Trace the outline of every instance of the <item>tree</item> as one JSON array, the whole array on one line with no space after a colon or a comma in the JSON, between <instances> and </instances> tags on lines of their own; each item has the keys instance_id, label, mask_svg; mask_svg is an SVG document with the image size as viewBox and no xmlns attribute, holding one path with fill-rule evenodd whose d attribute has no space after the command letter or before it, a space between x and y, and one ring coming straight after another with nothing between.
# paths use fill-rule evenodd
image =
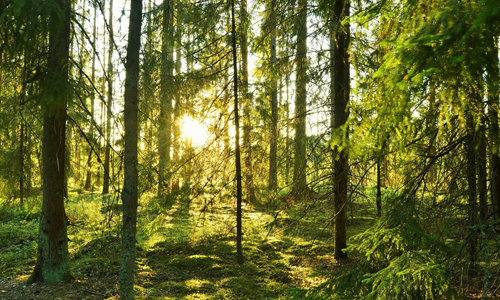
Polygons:
<instances>
[{"instance_id":1,"label":"tree","mask_svg":"<svg viewBox=\"0 0 500 300\"><path fill-rule=\"evenodd\" d=\"M122 193L123 209L122 259L120 271L120 297L127 300L134 298L135 251L138 196L138 106L138 85L140 69L139 66L139 61L142 15L142 0L131 0L126 63L126 72L124 100L124 126L125 131L124 136L124 181Z\"/></svg>"},{"instance_id":2,"label":"tree","mask_svg":"<svg viewBox=\"0 0 500 300\"><path fill-rule=\"evenodd\" d=\"M349 0L337 0L334 4L333 10L335 42L333 45L333 82L332 86L334 123L332 128L334 137L333 159L334 163L333 192L335 212L334 232L335 238L335 249L334 255L336 259L345 258L348 256L342 250L347 247L346 225L347 221L347 203L349 174L347 142L349 137L348 126L347 120L349 116L349 111L348 107L350 88L350 69L348 49L350 38L350 33L349 24L342 25L342 22L349 17Z\"/></svg>"},{"instance_id":3,"label":"tree","mask_svg":"<svg viewBox=\"0 0 500 300\"><path fill-rule=\"evenodd\" d=\"M112 62L114 42L113 33L113 0L110 0L109 5L109 21L108 28L109 32L108 59L108 66L106 75L108 86L107 102L106 107L107 114L106 121L106 140L105 153L104 170L103 185L102 194L109 194L110 174L110 163L111 141L111 120L113 116L112 110L113 102L113 62Z\"/></svg>"},{"instance_id":4,"label":"tree","mask_svg":"<svg viewBox=\"0 0 500 300\"><path fill-rule=\"evenodd\" d=\"M170 176L169 171L170 156L172 129L172 91L171 86L173 75L174 66L173 55L173 0L164 0L163 4L162 43L161 70L160 122L159 131L159 169L158 192L158 196L164 195L167 188L167 182Z\"/></svg>"},{"instance_id":5,"label":"tree","mask_svg":"<svg viewBox=\"0 0 500 300\"><path fill-rule=\"evenodd\" d=\"M237 192L237 263L242 264L244 260L242 249L242 187L241 180L242 182L241 167L241 158L239 141L240 137L239 130L239 122L238 89L238 79L237 56L236 40L235 11L235 0L231 0L231 13L232 31L231 29L232 37L233 74L234 102L234 111L235 133L235 152L236 158L235 160Z\"/></svg>"},{"instance_id":6,"label":"tree","mask_svg":"<svg viewBox=\"0 0 500 300\"><path fill-rule=\"evenodd\" d=\"M70 278L67 228L64 207L65 173L65 161L66 107L70 94L70 89L68 80L69 64L70 29L71 11L71 2L67 0L53 0L52 12L49 21L49 50L47 66L48 75L42 83L44 88L44 105L45 109L43 125L44 129L43 134L43 203L39 226L39 236L37 260L35 268L27 282L30 283L39 281L48 283L59 282Z\"/></svg>"},{"instance_id":7,"label":"tree","mask_svg":"<svg viewBox=\"0 0 500 300\"><path fill-rule=\"evenodd\" d=\"M308 80L307 71L308 66L307 59L307 0L299 0L298 4L297 31L298 29L297 41L296 62L297 60L296 75L295 115L294 125L295 129L294 148L295 146L294 170L293 179L294 183L293 188L293 193L299 200L303 199L306 192L307 184L306 137L307 94L307 84Z\"/></svg>"},{"instance_id":8,"label":"tree","mask_svg":"<svg viewBox=\"0 0 500 300\"><path fill-rule=\"evenodd\" d=\"M269 16L269 26L271 31L270 36L270 66L271 72L269 72L270 76L271 112L271 122L270 145L269 174L268 187L270 191L276 191L278 186L277 153L278 131L278 99L276 67L276 29L275 0L271 0L271 4Z\"/></svg>"},{"instance_id":9,"label":"tree","mask_svg":"<svg viewBox=\"0 0 500 300\"><path fill-rule=\"evenodd\" d=\"M500 217L500 154L498 151L499 140L498 142L499 130L498 120L499 102L499 83L500 83L498 55L498 40L491 31L488 38L487 59L490 63L486 65L487 78L486 79L488 96L489 137L490 149L493 149L490 156L491 200L498 219Z\"/></svg>"},{"instance_id":10,"label":"tree","mask_svg":"<svg viewBox=\"0 0 500 300\"><path fill-rule=\"evenodd\" d=\"M95 81L95 73L96 51L97 25L96 19L97 15L97 6L98 5L94 4L94 8L93 15L94 16L93 23L92 48L92 61L91 78L90 80L93 85ZM84 188L86 190L90 190L92 183L92 159L93 145L89 145L89 153L86 166L87 172ZM90 121L90 127L89 134L93 143L94 139L94 124L95 102L95 91L93 91L91 99L91 107L90 114L91 112Z\"/></svg>"},{"instance_id":11,"label":"tree","mask_svg":"<svg viewBox=\"0 0 500 300\"><path fill-rule=\"evenodd\" d=\"M252 101L248 89L248 27L250 21L248 17L247 6L247 0L240 0L240 15L242 20L241 46L242 65L241 82L242 98L244 119L243 134L243 143L246 154L245 161L245 176L247 199L249 203L255 203L256 199L255 193L252 164L252 157L251 116Z\"/></svg>"}]
</instances>

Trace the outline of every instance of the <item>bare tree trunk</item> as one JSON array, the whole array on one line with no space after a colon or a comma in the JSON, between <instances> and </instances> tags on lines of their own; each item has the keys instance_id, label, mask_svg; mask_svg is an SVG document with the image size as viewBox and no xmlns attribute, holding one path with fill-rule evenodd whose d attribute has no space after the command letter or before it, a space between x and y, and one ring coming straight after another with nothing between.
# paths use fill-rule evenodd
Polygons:
<instances>
[{"instance_id":1,"label":"bare tree trunk","mask_svg":"<svg viewBox=\"0 0 500 300\"><path fill-rule=\"evenodd\" d=\"M248 91L248 46L247 42L248 36L248 30L249 20L247 10L247 0L240 0L240 14L242 25L242 30L240 43L242 60L241 71L241 88L242 94L241 101L243 105L243 112L244 118L243 123L243 147L245 155L245 182L247 201L250 203L255 203L256 199L253 179L252 156L251 117L250 119L252 104L252 100Z\"/></svg>"},{"instance_id":2,"label":"bare tree trunk","mask_svg":"<svg viewBox=\"0 0 500 300\"><path fill-rule=\"evenodd\" d=\"M161 91L160 104L159 149L159 169L158 192L158 196L162 196L168 191L169 169L171 144L172 128L172 95L171 85L173 74L173 49L172 45L173 39L173 0L164 0L163 5L163 22L162 45L161 68Z\"/></svg>"},{"instance_id":3,"label":"bare tree trunk","mask_svg":"<svg viewBox=\"0 0 500 300\"><path fill-rule=\"evenodd\" d=\"M469 226L472 227L477 224L477 201L476 162L476 157L475 150L476 142L474 124L472 116L469 111L467 118L467 170L468 192L468 198ZM469 277L475 277L477 273L475 265L477 258L477 239L475 234L471 234L469 242Z\"/></svg>"},{"instance_id":4,"label":"bare tree trunk","mask_svg":"<svg viewBox=\"0 0 500 300\"><path fill-rule=\"evenodd\" d=\"M486 66L487 76L488 108L489 122L489 132L490 148L492 151L490 154L491 190L491 201L495 210L497 219L500 219L500 164L499 141L499 127L498 122L499 100L499 91L498 86L500 82L499 70L498 47L498 41L492 34L489 38L489 45L487 53L489 62Z\"/></svg>"},{"instance_id":5,"label":"bare tree trunk","mask_svg":"<svg viewBox=\"0 0 500 300\"><path fill-rule=\"evenodd\" d=\"M294 169L293 182L294 180L293 193L298 200L302 200L306 192L307 184L306 137L307 92L307 80L308 82L307 70L308 66L307 61L307 0L299 0L298 5L297 28L298 32L297 41L297 54L296 58L297 62L296 83L295 114L295 118L294 122L295 128L295 139L294 144L295 148Z\"/></svg>"},{"instance_id":6,"label":"bare tree trunk","mask_svg":"<svg viewBox=\"0 0 500 300\"><path fill-rule=\"evenodd\" d=\"M94 15L93 26L92 55L92 63L91 80L93 84L95 81L95 68L96 54L95 47L97 47L96 43L97 33L97 24L96 20L97 14L97 7L94 3ZM86 190L90 190L92 182L92 147L89 146L89 154L86 166L86 171L87 171L85 183L84 188ZM89 132L92 142L94 142L94 124L95 102L95 96L91 96L91 119Z\"/></svg>"},{"instance_id":7,"label":"bare tree trunk","mask_svg":"<svg viewBox=\"0 0 500 300\"><path fill-rule=\"evenodd\" d=\"M347 191L349 178L348 153L344 146L348 139L348 133L347 120L349 116L348 101L349 103L350 85L349 56L347 51L350 40L350 29L349 24L342 26L342 21L349 16L349 11L350 7L349 0L335 1L333 14L337 21L334 30L335 30L334 57L333 99L334 121L332 131L342 131L340 135L333 133L337 137L345 138L345 141L337 141L342 148L335 147L333 160L334 162L334 185L333 192L335 212L335 226L334 230L335 238L335 246L334 255L336 259L346 258L347 254L342 251L347 247L347 232L346 228L347 218Z\"/></svg>"},{"instance_id":8,"label":"bare tree trunk","mask_svg":"<svg viewBox=\"0 0 500 300\"><path fill-rule=\"evenodd\" d=\"M381 190L381 158L378 158L377 161L377 190L376 199L377 213L377 217L379 217L380 218L382 214L382 209Z\"/></svg>"},{"instance_id":9,"label":"bare tree trunk","mask_svg":"<svg viewBox=\"0 0 500 300\"><path fill-rule=\"evenodd\" d=\"M39 227L39 236L37 262L35 268L27 283L31 283L39 281L48 283L59 282L70 278L68 243L64 205L65 173L64 165L65 160L66 110L69 89L69 69L70 20L71 4L70 0L54 0L54 6L59 10L50 14L49 27L49 46L48 69L52 76L45 78L42 83L45 92L45 96L54 99L49 103L45 103L43 143L43 201Z\"/></svg>"},{"instance_id":10,"label":"bare tree trunk","mask_svg":"<svg viewBox=\"0 0 500 300\"><path fill-rule=\"evenodd\" d=\"M106 138L105 157L104 168L103 187L102 194L109 194L110 176L110 162L111 140L111 122L112 116L113 94L113 65L112 61L114 41L113 36L113 0L110 0L109 15L109 33L108 58L107 81L108 85L107 106L106 131Z\"/></svg>"},{"instance_id":11,"label":"bare tree trunk","mask_svg":"<svg viewBox=\"0 0 500 300\"><path fill-rule=\"evenodd\" d=\"M135 251L138 196L138 171L137 167L138 163L138 84L140 71L139 64L142 12L142 0L131 0L126 64L125 68L126 72L124 100L124 123L125 127L124 140L124 182L122 194L123 208L122 260L120 271L120 299L134 299Z\"/></svg>"},{"instance_id":12,"label":"bare tree trunk","mask_svg":"<svg viewBox=\"0 0 500 300\"><path fill-rule=\"evenodd\" d=\"M179 138L181 133L179 124L180 114L181 98L180 93L180 89L181 63L181 50L182 52L181 43L181 38L182 38L179 24L177 24L177 30L178 34L176 38L176 52L175 75L177 80L175 96L174 118L173 121L173 138L172 142L173 146L173 160L175 164L179 164L179 150L180 152ZM179 190L179 175L176 175L173 183L172 190Z\"/></svg>"},{"instance_id":13,"label":"bare tree trunk","mask_svg":"<svg viewBox=\"0 0 500 300\"><path fill-rule=\"evenodd\" d=\"M275 0L272 0L271 2L269 26L271 31L270 38L270 47L271 69L270 76L271 82L270 86L271 92L271 128L270 143L269 178L268 187L270 191L276 191L278 187L277 166L277 152L278 130L278 111L277 88L277 74L275 69L276 67L276 20L274 9L275 11Z\"/></svg>"},{"instance_id":14,"label":"bare tree trunk","mask_svg":"<svg viewBox=\"0 0 500 300\"><path fill-rule=\"evenodd\" d=\"M242 188L240 148L239 141L240 137L239 130L239 122L238 99L238 79L237 56L236 40L235 17L235 0L231 0L232 30L232 43L233 65L234 102L235 133L235 151L236 159L235 161L236 167L237 201L237 260L238 264L242 264L244 260L242 249Z\"/></svg>"}]
</instances>

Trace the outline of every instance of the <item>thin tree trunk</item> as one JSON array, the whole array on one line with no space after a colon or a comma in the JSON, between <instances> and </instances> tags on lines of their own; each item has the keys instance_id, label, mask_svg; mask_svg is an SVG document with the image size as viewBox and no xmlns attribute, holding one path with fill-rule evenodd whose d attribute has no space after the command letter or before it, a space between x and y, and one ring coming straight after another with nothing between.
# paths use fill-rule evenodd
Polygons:
<instances>
[{"instance_id":1,"label":"thin tree trunk","mask_svg":"<svg viewBox=\"0 0 500 300\"><path fill-rule=\"evenodd\" d=\"M70 277L68 243L64 205L65 173L64 163L65 159L66 110L69 88L68 84L69 70L70 18L71 4L70 0L55 0L54 5L60 11L52 13L49 22L49 46L48 69L52 75L50 78L45 78L41 85L45 88L46 96L54 99L49 103L45 103L43 139L43 202L39 225L39 234L37 263L28 281L29 284L37 281L49 283L60 282Z\"/></svg>"},{"instance_id":2,"label":"thin tree trunk","mask_svg":"<svg viewBox=\"0 0 500 300\"><path fill-rule=\"evenodd\" d=\"M138 163L138 84L140 71L139 64L142 12L142 0L131 0L126 65L126 73L124 99L124 123L125 127L124 140L124 182L122 194L123 208L122 260L120 271L120 298L125 300L134 299L135 252L138 196L138 171L137 167Z\"/></svg>"},{"instance_id":3,"label":"thin tree trunk","mask_svg":"<svg viewBox=\"0 0 500 300\"><path fill-rule=\"evenodd\" d=\"M491 190L491 201L495 210L497 219L500 219L500 163L499 142L498 138L500 132L498 122L499 100L499 91L498 87L500 83L498 53L498 42L492 34L489 38L489 46L487 50L488 60L489 64L486 64L487 77L488 105L489 127L489 132L490 148L492 151L490 154Z\"/></svg>"},{"instance_id":4,"label":"thin tree trunk","mask_svg":"<svg viewBox=\"0 0 500 300\"><path fill-rule=\"evenodd\" d=\"M97 7L94 3L94 11L93 30L92 53L93 51L92 58L92 64L91 79L92 83L95 83L95 69L96 53L95 48L97 47L96 43L97 31L97 24L96 20L97 14ZM89 154L86 166L87 171L84 189L89 190L91 189L92 175L92 148L89 144ZM91 119L89 132L92 142L94 142L94 124L95 102L95 97L93 92L91 99Z\"/></svg>"},{"instance_id":5,"label":"thin tree trunk","mask_svg":"<svg viewBox=\"0 0 500 300\"><path fill-rule=\"evenodd\" d=\"M180 149L179 140L181 134L179 125L181 100L180 92L181 60L181 39L182 37L179 23L177 23L176 51L176 56L175 71L176 81L175 104L174 110L173 131L173 142L172 140L173 148L173 159L175 164L179 164L179 153ZM172 190L179 190L179 177L180 176L176 175L174 180Z\"/></svg>"},{"instance_id":6,"label":"thin tree trunk","mask_svg":"<svg viewBox=\"0 0 500 300\"><path fill-rule=\"evenodd\" d=\"M25 125L24 120L21 119L20 133L19 156L20 169L19 178L20 202L20 206L21 210L23 210L24 198L24 150L25 144L24 146ZM21 107L21 112L22 110L22 105Z\"/></svg>"},{"instance_id":7,"label":"thin tree trunk","mask_svg":"<svg viewBox=\"0 0 500 300\"><path fill-rule=\"evenodd\" d=\"M255 203L256 199L253 178L252 157L251 116L252 100L248 91L248 45L247 41L248 37L248 29L249 21L247 9L247 0L240 0L240 14L242 26L242 30L240 43L242 60L241 71L241 89L242 93L241 101L243 105L243 112L244 118L243 123L243 147L245 155L245 182L247 201L250 203Z\"/></svg>"},{"instance_id":8,"label":"thin tree trunk","mask_svg":"<svg viewBox=\"0 0 500 300\"><path fill-rule=\"evenodd\" d=\"M25 122L23 116L23 111L26 95L26 84L27 86L26 79L26 70L23 70L23 80L21 92L20 103L19 107L20 127L19 150L19 187L20 205L20 209L23 210L24 200L24 153L25 143L24 139L25 133ZM26 52L25 53L25 59L27 59Z\"/></svg>"},{"instance_id":9,"label":"thin tree trunk","mask_svg":"<svg viewBox=\"0 0 500 300\"><path fill-rule=\"evenodd\" d=\"M347 221L347 191L349 178L348 173L349 169L348 164L348 153L344 146L348 139L348 129L346 124L349 114L348 106L350 89L349 56L347 51L350 40L350 31L349 24L342 26L341 22L349 16L350 5L348 0L335 1L333 14L338 22L335 29L334 60L333 96L334 122L333 131L346 131L341 135L333 134L345 139L345 141L338 141L343 148L335 147L333 160L334 162L334 185L333 192L335 212L335 226L334 230L335 238L335 246L334 255L336 259L346 258L347 254L342 251L347 247L346 223Z\"/></svg>"},{"instance_id":10,"label":"thin tree trunk","mask_svg":"<svg viewBox=\"0 0 500 300\"><path fill-rule=\"evenodd\" d=\"M289 95L290 95L289 91L290 83L290 62L288 57L287 55L286 62L286 72L285 76L286 96L286 152L287 154L285 170L286 182L287 187L290 183L291 156L290 151L290 99Z\"/></svg>"},{"instance_id":11,"label":"thin tree trunk","mask_svg":"<svg viewBox=\"0 0 500 300\"><path fill-rule=\"evenodd\" d=\"M108 57L107 80L108 85L107 106L106 131L106 138L105 157L104 168L103 187L102 194L109 194L110 176L110 162L111 140L111 122L112 116L113 94L113 65L112 61L113 51L113 9L113 0L110 0L109 15L109 34Z\"/></svg>"},{"instance_id":12,"label":"thin tree trunk","mask_svg":"<svg viewBox=\"0 0 500 300\"><path fill-rule=\"evenodd\" d=\"M472 227L477 224L477 193L476 170L476 155L475 153L476 143L474 123L471 113L468 113L467 118L467 170L468 192L468 198L469 226ZM474 278L477 274L475 263L477 260L477 239L475 234L471 234L469 242L469 276Z\"/></svg>"},{"instance_id":13,"label":"thin tree trunk","mask_svg":"<svg viewBox=\"0 0 500 300\"><path fill-rule=\"evenodd\" d=\"M481 125L478 135L479 140L477 145L478 149L478 155L477 159L478 169L478 189L479 211L479 222L484 223L487 219L488 215L487 194L487 158L486 151L487 153L486 144L486 136L485 127Z\"/></svg>"},{"instance_id":14,"label":"thin tree trunk","mask_svg":"<svg viewBox=\"0 0 500 300\"><path fill-rule=\"evenodd\" d=\"M297 28L298 32L297 41L297 51L296 58L297 62L296 83L295 114L295 139L294 144L295 148L293 185L293 193L298 200L302 200L306 192L307 184L306 137L306 125L307 103L307 90L306 90L308 78L307 73L308 64L307 63L307 0L299 0L298 5Z\"/></svg>"},{"instance_id":15,"label":"thin tree trunk","mask_svg":"<svg viewBox=\"0 0 500 300\"><path fill-rule=\"evenodd\" d=\"M276 67L276 31L275 27L276 22L275 18L275 0L272 0L271 2L269 26L271 31L270 38L270 48L271 68L270 76L271 84L270 82L271 96L271 124L270 147L269 172L269 178L268 187L270 191L276 191L278 187L277 166L277 152L278 130L278 111L277 88L277 74L275 69Z\"/></svg>"},{"instance_id":16,"label":"thin tree trunk","mask_svg":"<svg viewBox=\"0 0 500 300\"><path fill-rule=\"evenodd\" d=\"M241 168L241 164L239 140L240 139L239 132L239 123L238 100L238 80L237 57L236 40L235 17L235 0L231 0L232 26L232 47L234 80L233 78L234 90L234 107L235 129L235 151L236 159L235 161L236 167L237 199L237 260L238 264L242 264L244 260L242 249L242 199Z\"/></svg>"},{"instance_id":17,"label":"thin tree trunk","mask_svg":"<svg viewBox=\"0 0 500 300\"><path fill-rule=\"evenodd\" d=\"M377 190L376 199L377 213L377 217L379 217L380 218L382 214L382 209L381 190L381 158L378 158L377 161Z\"/></svg>"},{"instance_id":18,"label":"thin tree trunk","mask_svg":"<svg viewBox=\"0 0 500 300\"><path fill-rule=\"evenodd\" d=\"M168 191L169 169L171 143L172 127L172 109L171 84L173 76L173 49L172 45L173 39L173 29L171 28L173 24L173 0L164 0L163 5L163 22L162 45L161 68L161 91L160 104L159 149L159 165L158 196L162 196Z\"/></svg>"}]
</instances>

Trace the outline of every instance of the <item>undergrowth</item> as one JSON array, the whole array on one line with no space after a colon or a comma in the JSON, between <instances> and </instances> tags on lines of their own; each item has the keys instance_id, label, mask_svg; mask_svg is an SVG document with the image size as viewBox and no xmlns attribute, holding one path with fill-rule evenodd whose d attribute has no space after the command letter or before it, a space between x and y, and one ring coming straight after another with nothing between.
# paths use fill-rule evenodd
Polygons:
<instances>
[{"instance_id":1,"label":"undergrowth","mask_svg":"<svg viewBox=\"0 0 500 300\"><path fill-rule=\"evenodd\" d=\"M443 221L431 223L424 217L411 213L407 206L395 205L396 201L385 203L386 212L381 219L376 220L373 199L357 198L350 203L348 209L349 247L347 251L350 259L339 263L333 257L332 207L329 198L319 196L308 202L289 204L277 200L268 207L261 205L257 207L247 204L243 205L243 250L246 261L241 266L236 263L235 226L235 203L231 201L213 201L208 198L192 199L187 188L165 198L158 198L151 194L143 194L138 213L136 295L141 299L423 299L453 299L464 293L463 270L455 267L467 265L467 232L473 232L478 237L481 251L476 265L486 296L498 278L498 252L500 240L496 232L497 224L486 224L460 230L442 230L443 226L462 221L443 216ZM66 203L71 270L76 282L87 283L104 298L109 298L118 293L118 278L121 256L121 205L117 194L107 195L71 193ZM22 209L15 200L3 200L0 210L0 283L12 280L26 280L35 264L38 229L38 219L41 203L39 197L26 200ZM374 194L367 189L365 195Z\"/></svg>"}]
</instances>

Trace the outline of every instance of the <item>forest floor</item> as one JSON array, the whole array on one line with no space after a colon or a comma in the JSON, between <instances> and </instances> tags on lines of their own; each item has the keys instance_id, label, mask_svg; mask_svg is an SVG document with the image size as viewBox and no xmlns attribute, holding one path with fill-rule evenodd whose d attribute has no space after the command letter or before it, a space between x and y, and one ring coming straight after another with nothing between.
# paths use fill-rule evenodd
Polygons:
<instances>
[{"instance_id":1,"label":"forest floor","mask_svg":"<svg viewBox=\"0 0 500 300\"><path fill-rule=\"evenodd\" d=\"M142 197L139 209L137 256L136 291L137 299L298 299L297 288L305 289L317 286L325 281L331 272L346 264L350 264L353 260L338 262L333 258L332 233L330 222L331 210L326 199L315 199L312 205L296 205L296 209L278 210L284 205L279 199L265 207L243 206L243 252L246 260L241 266L236 263L235 224L235 204L231 201L214 204L211 200L187 201L183 197L160 199L150 196ZM15 200L3 201L0 211L0 300L7 299L118 299L119 287L118 281L120 262L120 207L117 195L108 196L72 193L65 207L69 224L68 228L72 281L55 284L25 284L36 262L36 244L38 232L38 214L41 204L40 196L26 200L22 212ZM375 223L374 202L352 203L349 212L349 236L360 233ZM470 298L480 298L480 291L471 288L468 293Z\"/></svg>"},{"instance_id":2,"label":"forest floor","mask_svg":"<svg viewBox=\"0 0 500 300\"><path fill-rule=\"evenodd\" d=\"M235 222L235 204L231 201L215 204L208 200L199 202L156 198L151 196L141 198L138 229L136 291L137 299L290 299L293 295L293 287L306 288L317 285L325 280L325 275L311 276L318 270L327 273L340 265L332 257L331 229L325 226L331 214L322 209L311 207L309 212L303 215L297 211L281 211L267 207L256 208L245 204L243 208L243 251L246 261L241 265L236 264ZM118 283L120 255L120 207L117 203L117 195L108 196L71 193L65 207L69 223L68 227L72 281L58 284L25 284L36 262L36 246L38 227L38 214L41 204L40 196L25 200L23 211L19 210L19 203L14 200L4 201L0 214L2 224L0 247L0 299L118 299ZM351 232L358 232L369 227L374 221L372 211L365 209L371 216L351 218ZM278 199L275 207L284 206Z\"/></svg>"}]
</instances>

